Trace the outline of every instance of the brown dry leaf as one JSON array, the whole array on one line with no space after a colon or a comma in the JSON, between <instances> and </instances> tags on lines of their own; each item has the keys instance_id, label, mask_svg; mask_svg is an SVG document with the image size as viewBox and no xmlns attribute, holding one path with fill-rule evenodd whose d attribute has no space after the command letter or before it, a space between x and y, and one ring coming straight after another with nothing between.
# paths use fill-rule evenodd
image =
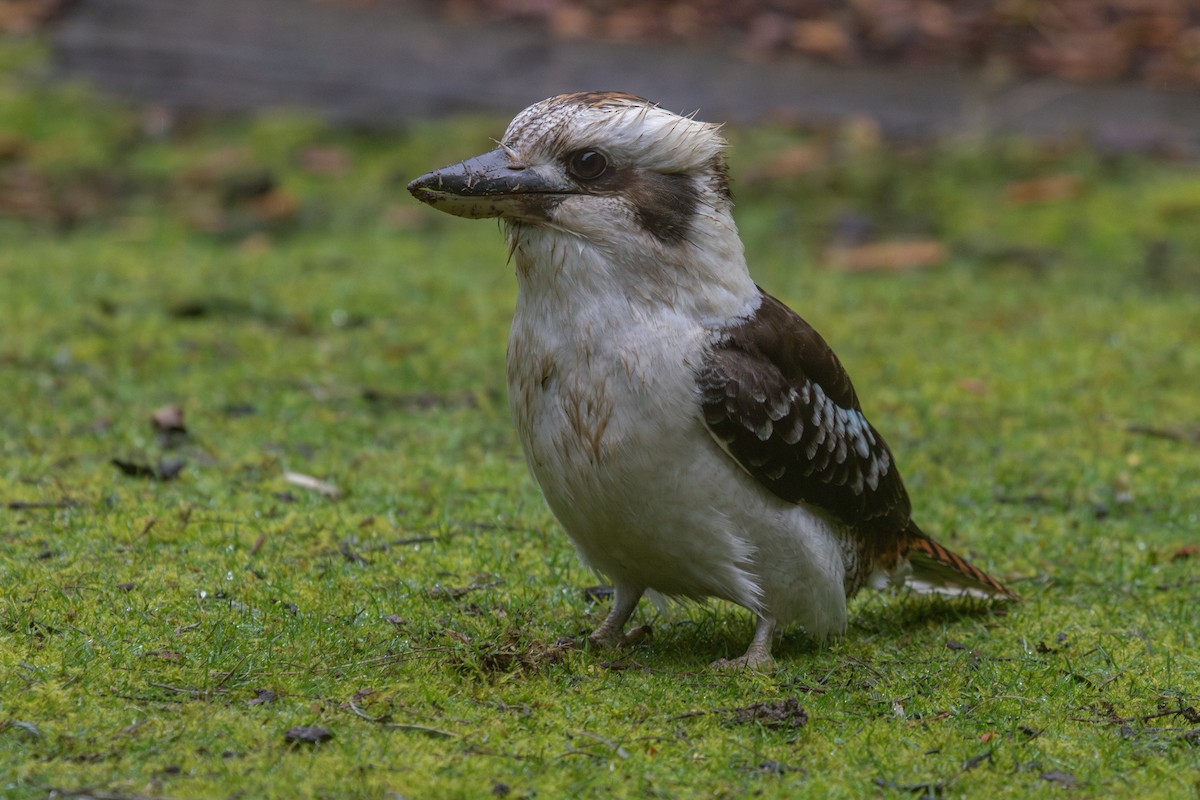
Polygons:
<instances>
[{"instance_id":1,"label":"brown dry leaf","mask_svg":"<svg viewBox=\"0 0 1200 800\"><path fill-rule=\"evenodd\" d=\"M953 711L945 710L928 717L920 717L909 720L905 723L907 727L913 727L924 724L944 721L953 717Z\"/></svg>"},{"instance_id":2,"label":"brown dry leaf","mask_svg":"<svg viewBox=\"0 0 1200 800\"><path fill-rule=\"evenodd\" d=\"M25 138L14 132L5 131L0 133L0 162L14 161L25 157L28 149L28 144Z\"/></svg>"},{"instance_id":3,"label":"brown dry leaf","mask_svg":"<svg viewBox=\"0 0 1200 800\"><path fill-rule=\"evenodd\" d=\"M826 156L822 148L812 145L795 145L776 152L764 163L751 170L743 179L748 181L792 179L810 174L822 166L826 160Z\"/></svg>"},{"instance_id":4,"label":"brown dry leaf","mask_svg":"<svg viewBox=\"0 0 1200 800\"><path fill-rule=\"evenodd\" d=\"M596 22L594 17L587 9L572 5L557 5L550 11L549 24L550 32L555 37L566 39L586 39L595 29Z\"/></svg>"},{"instance_id":5,"label":"brown dry leaf","mask_svg":"<svg viewBox=\"0 0 1200 800\"><path fill-rule=\"evenodd\" d=\"M673 36L680 38L689 38L701 36L705 30L705 18L690 0L683 0L679 2L675 2L668 6L664 14L667 31Z\"/></svg>"},{"instance_id":6,"label":"brown dry leaf","mask_svg":"<svg viewBox=\"0 0 1200 800\"><path fill-rule=\"evenodd\" d=\"M1131 70L1134 49L1115 26L1105 30L1064 30L1047 42L1031 45L1027 52L1038 67L1069 80L1086 82L1119 80Z\"/></svg>"},{"instance_id":7,"label":"brown dry leaf","mask_svg":"<svg viewBox=\"0 0 1200 800\"><path fill-rule=\"evenodd\" d=\"M1188 559L1200 554L1200 546L1196 545L1186 545L1177 549L1171 556L1171 561L1179 561Z\"/></svg>"},{"instance_id":8,"label":"brown dry leaf","mask_svg":"<svg viewBox=\"0 0 1200 800\"><path fill-rule=\"evenodd\" d=\"M339 177L349 172L352 167L352 159L350 153L343 148L334 146L323 146L316 145L305 148L297 154L297 164L303 170L313 175L325 177Z\"/></svg>"},{"instance_id":9,"label":"brown dry leaf","mask_svg":"<svg viewBox=\"0 0 1200 800\"><path fill-rule=\"evenodd\" d=\"M656 10L652 8L642 7L622 8L611 12L604 21L604 34L615 41L632 43L646 41L652 39L657 27L658 17Z\"/></svg>"},{"instance_id":10,"label":"brown dry leaf","mask_svg":"<svg viewBox=\"0 0 1200 800\"><path fill-rule=\"evenodd\" d=\"M854 56L854 42L840 23L827 19L796 21L793 26L790 39L791 46L799 52L810 56L827 59L839 63L850 63Z\"/></svg>"},{"instance_id":11,"label":"brown dry leaf","mask_svg":"<svg viewBox=\"0 0 1200 800\"><path fill-rule=\"evenodd\" d=\"M896 240L851 247L834 247L826 252L825 260L838 270L849 273L880 272L900 272L939 266L949 258L949 249L937 240Z\"/></svg>"},{"instance_id":12,"label":"brown dry leaf","mask_svg":"<svg viewBox=\"0 0 1200 800\"><path fill-rule=\"evenodd\" d=\"M1005 190L1006 200L1013 205L1023 205L1072 199L1077 198L1082 192L1084 184L1080 177L1073 175L1056 175L1010 183Z\"/></svg>"},{"instance_id":13,"label":"brown dry leaf","mask_svg":"<svg viewBox=\"0 0 1200 800\"><path fill-rule=\"evenodd\" d=\"M210 187L249 169L253 162L253 155L248 147L240 145L232 145L218 148L206 154L195 164L186 169L180 177L186 184L197 187Z\"/></svg>"},{"instance_id":14,"label":"brown dry leaf","mask_svg":"<svg viewBox=\"0 0 1200 800\"><path fill-rule=\"evenodd\" d=\"M0 214L36 220L54 220L56 216L55 202L51 186L45 178L23 163L17 163L0 172Z\"/></svg>"},{"instance_id":15,"label":"brown dry leaf","mask_svg":"<svg viewBox=\"0 0 1200 800\"><path fill-rule=\"evenodd\" d=\"M45 23L51 20L64 7L64 0L4 0L0 5L0 33L20 35L34 33Z\"/></svg>"},{"instance_id":16,"label":"brown dry leaf","mask_svg":"<svg viewBox=\"0 0 1200 800\"><path fill-rule=\"evenodd\" d=\"M263 222L278 222L290 220L295 216L300 204L295 196L283 190L276 188L268 191L251 199L251 206L256 217Z\"/></svg>"}]
</instances>

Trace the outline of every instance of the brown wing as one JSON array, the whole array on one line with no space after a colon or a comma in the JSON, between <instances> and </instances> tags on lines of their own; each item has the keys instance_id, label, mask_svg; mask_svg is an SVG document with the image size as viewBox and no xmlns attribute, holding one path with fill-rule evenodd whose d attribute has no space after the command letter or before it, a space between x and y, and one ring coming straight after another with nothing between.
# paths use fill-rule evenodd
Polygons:
<instances>
[{"instance_id":1,"label":"brown wing","mask_svg":"<svg viewBox=\"0 0 1200 800\"><path fill-rule=\"evenodd\" d=\"M754 315L724 330L697 375L705 422L713 436L743 468L776 495L790 502L805 502L824 509L846 523L870 531L904 537L911 515L910 501L886 443L864 417L850 379L832 350L812 327L788 307L764 292L761 306Z\"/></svg>"}]
</instances>

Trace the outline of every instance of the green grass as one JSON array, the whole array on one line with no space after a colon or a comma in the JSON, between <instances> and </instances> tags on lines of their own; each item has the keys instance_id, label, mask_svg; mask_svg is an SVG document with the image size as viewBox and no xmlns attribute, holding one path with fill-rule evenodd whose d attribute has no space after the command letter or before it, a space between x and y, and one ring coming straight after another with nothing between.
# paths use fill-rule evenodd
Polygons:
<instances>
[{"instance_id":1,"label":"green grass","mask_svg":"<svg viewBox=\"0 0 1200 800\"><path fill-rule=\"evenodd\" d=\"M0 387L0 795L139 797L742 797L1195 797L1200 781L1199 553L1200 385L1200 174L1195 166L1012 142L894 150L837 131L811 137L774 129L731 130L739 219L756 279L805 314L837 348L903 468L922 525L1024 594L1025 602L1002 609L887 592L857 598L846 639L819 648L791 630L777 646L775 674L718 674L704 665L743 648L752 629L746 612L723 604L638 613L655 635L627 653L561 651L555 640L590 630L606 612L527 474L506 412L502 360L515 286L496 226L453 219L416 205L403 189L406 179L487 148L505 120L463 120L381 135L345 133L287 114L226 123L186 122L162 138L146 134L137 114L72 87L37 88L38 54L6 44L0 99ZM823 248L847 212L869 216L881 237L933 238L949 248L949 261L936 269L852 276L824 266ZM1074 196L1017 205L1007 199L1012 181L1063 175L1079 180ZM170 482L122 475L112 459L148 465L181 458L183 471ZM813 165L786 179L771 176L773 158L800 142L814 150ZM171 403L185 409L188 437L164 443L149 418ZM315 145L349 159L340 175L302 166ZM316 476L344 492L334 499L285 482L285 470ZM321 726L333 735L321 744L286 742L290 727ZM770 705L795 696L807 715Z\"/></svg>"}]
</instances>

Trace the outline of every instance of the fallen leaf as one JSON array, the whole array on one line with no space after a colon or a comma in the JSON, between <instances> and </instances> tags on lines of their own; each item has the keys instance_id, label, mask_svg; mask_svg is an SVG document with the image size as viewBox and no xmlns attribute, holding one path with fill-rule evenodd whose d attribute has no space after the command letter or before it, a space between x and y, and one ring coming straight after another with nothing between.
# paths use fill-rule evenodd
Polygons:
<instances>
[{"instance_id":1,"label":"fallen leaf","mask_svg":"<svg viewBox=\"0 0 1200 800\"><path fill-rule=\"evenodd\" d=\"M949 258L949 251L941 242L934 240L896 240L849 247L832 247L825 254L826 261L838 270L848 273L883 272L899 272L939 266Z\"/></svg>"},{"instance_id":2,"label":"fallen leaf","mask_svg":"<svg viewBox=\"0 0 1200 800\"><path fill-rule=\"evenodd\" d=\"M156 478L157 474L153 467L141 462L135 462L114 458L110 461L116 468L124 474L131 477L146 478Z\"/></svg>"},{"instance_id":3,"label":"fallen leaf","mask_svg":"<svg viewBox=\"0 0 1200 800\"><path fill-rule=\"evenodd\" d=\"M566 39L585 39L595 30L595 20L592 14L586 9L575 6L555 3L553 7L549 21L549 27L553 36Z\"/></svg>"},{"instance_id":4,"label":"fallen leaf","mask_svg":"<svg viewBox=\"0 0 1200 800\"><path fill-rule=\"evenodd\" d=\"M177 477L187 463L182 459L164 459L159 461L157 466L152 466L146 463L113 458L109 462L125 475L137 478L143 478L164 481L170 481Z\"/></svg>"},{"instance_id":5,"label":"fallen leaf","mask_svg":"<svg viewBox=\"0 0 1200 800\"><path fill-rule=\"evenodd\" d=\"M271 223L289 220L294 217L298 210L299 202L295 196L280 189L274 189L266 193L252 198L251 205L255 214L261 221Z\"/></svg>"},{"instance_id":6,"label":"fallen leaf","mask_svg":"<svg viewBox=\"0 0 1200 800\"><path fill-rule=\"evenodd\" d=\"M328 741L334 737L330 730L324 728L313 726L296 726L289 729L285 732L285 741L289 743L302 743L315 744Z\"/></svg>"},{"instance_id":7,"label":"fallen leaf","mask_svg":"<svg viewBox=\"0 0 1200 800\"><path fill-rule=\"evenodd\" d=\"M1041 773L1039 777L1043 780L1066 787L1073 787L1079 784L1074 775L1068 772L1055 770L1049 772Z\"/></svg>"},{"instance_id":8,"label":"fallen leaf","mask_svg":"<svg viewBox=\"0 0 1200 800\"><path fill-rule=\"evenodd\" d=\"M64 0L8 0L0 5L0 33L8 34L25 35L34 33L61 12L65 4Z\"/></svg>"},{"instance_id":9,"label":"fallen leaf","mask_svg":"<svg viewBox=\"0 0 1200 800\"><path fill-rule=\"evenodd\" d=\"M854 58L854 43L850 36L837 21L826 19L799 20L794 23L791 33L790 43L793 48L806 55L827 59L836 63L850 63Z\"/></svg>"},{"instance_id":10,"label":"fallen leaf","mask_svg":"<svg viewBox=\"0 0 1200 800\"><path fill-rule=\"evenodd\" d=\"M1200 553L1200 546L1196 545L1186 545L1176 550L1171 556L1171 561L1178 561L1188 559L1193 557Z\"/></svg>"},{"instance_id":11,"label":"fallen leaf","mask_svg":"<svg viewBox=\"0 0 1200 800\"><path fill-rule=\"evenodd\" d=\"M180 405L169 405L160 408L153 413L151 420L156 430L166 433L186 433L187 429L184 423L184 411Z\"/></svg>"},{"instance_id":12,"label":"fallen leaf","mask_svg":"<svg viewBox=\"0 0 1200 800\"><path fill-rule=\"evenodd\" d=\"M238 170L222 176L220 191L222 203L227 206L233 206L245 201L253 201L267 196L276 191L279 183L277 176L268 169L251 169Z\"/></svg>"},{"instance_id":13,"label":"fallen leaf","mask_svg":"<svg viewBox=\"0 0 1200 800\"><path fill-rule=\"evenodd\" d=\"M797 144L778 151L763 163L751 168L741 179L748 183L794 180L812 173L826 163L827 159L823 150L813 145Z\"/></svg>"},{"instance_id":14,"label":"fallen leaf","mask_svg":"<svg viewBox=\"0 0 1200 800\"><path fill-rule=\"evenodd\" d=\"M335 485L305 474L285 470L284 475L285 481L301 488L316 492L332 499L336 499L342 497L342 491Z\"/></svg>"},{"instance_id":15,"label":"fallen leaf","mask_svg":"<svg viewBox=\"0 0 1200 800\"><path fill-rule=\"evenodd\" d=\"M1082 179L1074 175L1057 175L1010 183L1005 190L1006 200L1013 205L1024 205L1076 198L1081 194L1084 186Z\"/></svg>"},{"instance_id":16,"label":"fallen leaf","mask_svg":"<svg viewBox=\"0 0 1200 800\"><path fill-rule=\"evenodd\" d=\"M925 724L933 722L939 722L953 717L953 711L945 710L937 713L931 716L920 716L909 720L905 723L909 727L914 727L921 724Z\"/></svg>"},{"instance_id":17,"label":"fallen leaf","mask_svg":"<svg viewBox=\"0 0 1200 800\"><path fill-rule=\"evenodd\" d=\"M297 156L297 164L303 170L314 175L328 177L337 177L345 174L351 169L352 160L348 151L340 147L314 145L301 150Z\"/></svg>"}]
</instances>

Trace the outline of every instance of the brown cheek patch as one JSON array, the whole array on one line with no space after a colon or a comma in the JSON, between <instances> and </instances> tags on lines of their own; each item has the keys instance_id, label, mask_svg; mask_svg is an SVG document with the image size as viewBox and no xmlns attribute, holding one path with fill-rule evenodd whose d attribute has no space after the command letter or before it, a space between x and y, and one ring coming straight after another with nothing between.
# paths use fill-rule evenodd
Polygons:
<instances>
[{"instance_id":1,"label":"brown cheek patch","mask_svg":"<svg viewBox=\"0 0 1200 800\"><path fill-rule=\"evenodd\" d=\"M520 202L520 217L529 220L549 221L551 217L551 212L566 198L562 195L543 193L531 193L517 196Z\"/></svg>"},{"instance_id":2,"label":"brown cheek patch","mask_svg":"<svg viewBox=\"0 0 1200 800\"><path fill-rule=\"evenodd\" d=\"M596 188L606 193L612 193L625 197L634 210L637 219L644 229L656 238L666 243L677 243L685 239L699 203L698 191L689 177L678 174L667 174L635 169L618 169L596 182Z\"/></svg>"}]
</instances>

